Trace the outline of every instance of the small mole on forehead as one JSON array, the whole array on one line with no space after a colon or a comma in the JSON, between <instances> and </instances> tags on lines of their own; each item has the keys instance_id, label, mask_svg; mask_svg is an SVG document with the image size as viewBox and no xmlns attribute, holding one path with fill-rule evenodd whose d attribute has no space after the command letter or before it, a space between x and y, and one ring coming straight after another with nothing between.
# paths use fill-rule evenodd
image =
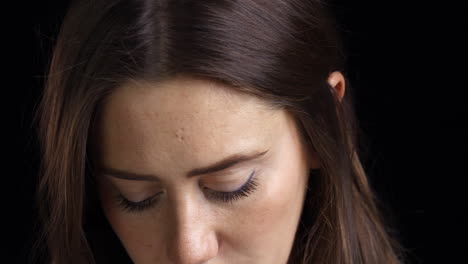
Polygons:
<instances>
[{"instance_id":1,"label":"small mole on forehead","mask_svg":"<svg viewBox=\"0 0 468 264\"><path fill-rule=\"evenodd\" d=\"M175 133L176 136L179 141L183 141L184 139L183 132L184 134L184 128L179 128Z\"/></svg>"}]
</instances>

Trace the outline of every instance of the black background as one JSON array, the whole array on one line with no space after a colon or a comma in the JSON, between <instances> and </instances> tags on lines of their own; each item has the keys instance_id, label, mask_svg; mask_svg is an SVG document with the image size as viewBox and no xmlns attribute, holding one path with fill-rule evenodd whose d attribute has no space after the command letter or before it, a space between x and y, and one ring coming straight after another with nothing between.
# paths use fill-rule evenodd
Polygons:
<instances>
[{"instance_id":1,"label":"black background","mask_svg":"<svg viewBox=\"0 0 468 264\"><path fill-rule=\"evenodd\" d=\"M466 40L466 9L462 5L408 1L342 1L331 1L338 21L348 55L347 74L356 98L356 110L360 124L366 134L370 153L364 161L371 183L381 200L386 219L395 226L402 243L408 250L408 263L468 263L467 218L467 187L464 183L467 176L467 124L466 117L468 44ZM9 242L13 249L14 262L23 263L31 245L33 226L36 220L33 199L39 156L36 139L31 124L33 110L42 89L43 77L53 44L67 5L67 1L41 1L31 8L33 41L29 48L33 48L32 82L17 90L20 95L18 101L12 103L19 107L19 130L14 132L18 152L13 188L7 188L7 194L16 196L12 221L14 236Z\"/></svg>"}]
</instances>

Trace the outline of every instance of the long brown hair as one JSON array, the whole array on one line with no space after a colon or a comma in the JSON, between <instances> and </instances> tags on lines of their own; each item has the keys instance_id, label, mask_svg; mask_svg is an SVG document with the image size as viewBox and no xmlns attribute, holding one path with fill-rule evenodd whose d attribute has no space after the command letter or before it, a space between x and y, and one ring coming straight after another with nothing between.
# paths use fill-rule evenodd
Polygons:
<instances>
[{"instance_id":1,"label":"long brown hair","mask_svg":"<svg viewBox=\"0 0 468 264\"><path fill-rule=\"evenodd\" d=\"M99 0L72 2L59 33L49 66L47 79L37 114L38 133L42 156L37 200L43 229L36 245L44 244L49 261L55 264L68 263L94 263L97 250L85 226L93 221L93 208L100 207L93 198L95 193L90 152L93 126L102 103L113 90L127 80L134 79L156 82L179 75L209 79L261 98L278 108L286 109L294 115L305 142L321 161L321 169L310 173L307 195L289 263L373 263L402 263L401 247L390 234L377 206L379 202L369 184L359 157L358 141L360 132L353 109L352 89L347 79L345 97L340 101L326 79L332 71L341 71L346 77L345 56L335 22L325 1L313 0L251 0L239 1L217 0L192 1L144 0Z\"/></svg>"}]
</instances>

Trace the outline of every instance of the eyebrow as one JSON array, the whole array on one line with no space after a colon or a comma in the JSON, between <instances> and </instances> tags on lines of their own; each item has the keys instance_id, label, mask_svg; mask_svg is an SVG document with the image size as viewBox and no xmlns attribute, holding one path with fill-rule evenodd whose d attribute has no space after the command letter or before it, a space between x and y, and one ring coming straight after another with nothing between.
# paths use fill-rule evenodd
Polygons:
<instances>
[{"instance_id":1,"label":"eyebrow","mask_svg":"<svg viewBox=\"0 0 468 264\"><path fill-rule=\"evenodd\" d=\"M246 154L240 153L234 154L215 163L206 167L193 169L187 173L187 177L191 177L211 173L218 172L234 166L244 162L251 161L259 158L265 155L269 150L261 152L256 152L252 154ZM156 175L152 174L141 174L135 173L113 168L102 167L98 169L98 170L101 175L105 175L113 177L120 179L128 180L141 181L159 181L160 177Z\"/></svg>"}]
</instances>

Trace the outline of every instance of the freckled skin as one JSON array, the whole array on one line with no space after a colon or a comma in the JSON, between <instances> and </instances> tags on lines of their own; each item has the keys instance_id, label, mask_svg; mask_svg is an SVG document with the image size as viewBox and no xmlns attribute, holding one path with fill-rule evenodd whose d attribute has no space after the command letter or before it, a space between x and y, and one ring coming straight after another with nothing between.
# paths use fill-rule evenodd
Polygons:
<instances>
[{"instance_id":1,"label":"freckled skin","mask_svg":"<svg viewBox=\"0 0 468 264\"><path fill-rule=\"evenodd\" d=\"M117 90L104 107L99 123L98 136L99 162L108 167L145 174L156 174L162 179L159 184L121 180L106 176L99 178L99 192L103 209L108 220L134 262L143 264L158 263L206 263L285 264L288 260L303 204L309 168L318 168L318 162L310 158L300 141L299 134L291 115L284 110L271 110L259 99L204 80L177 78L159 84L137 83L128 83ZM258 187L247 197L228 203L209 199L201 187L205 183L212 188L218 188L219 179L228 179L232 182L243 183L254 168ZM268 153L258 160L251 161L216 175L186 176L186 171L211 164L233 153L249 151L263 151L269 149ZM134 201L140 201L160 191L164 192L158 204L141 213L129 213L120 208L113 197L116 191L114 187Z\"/></svg>"}]
</instances>

